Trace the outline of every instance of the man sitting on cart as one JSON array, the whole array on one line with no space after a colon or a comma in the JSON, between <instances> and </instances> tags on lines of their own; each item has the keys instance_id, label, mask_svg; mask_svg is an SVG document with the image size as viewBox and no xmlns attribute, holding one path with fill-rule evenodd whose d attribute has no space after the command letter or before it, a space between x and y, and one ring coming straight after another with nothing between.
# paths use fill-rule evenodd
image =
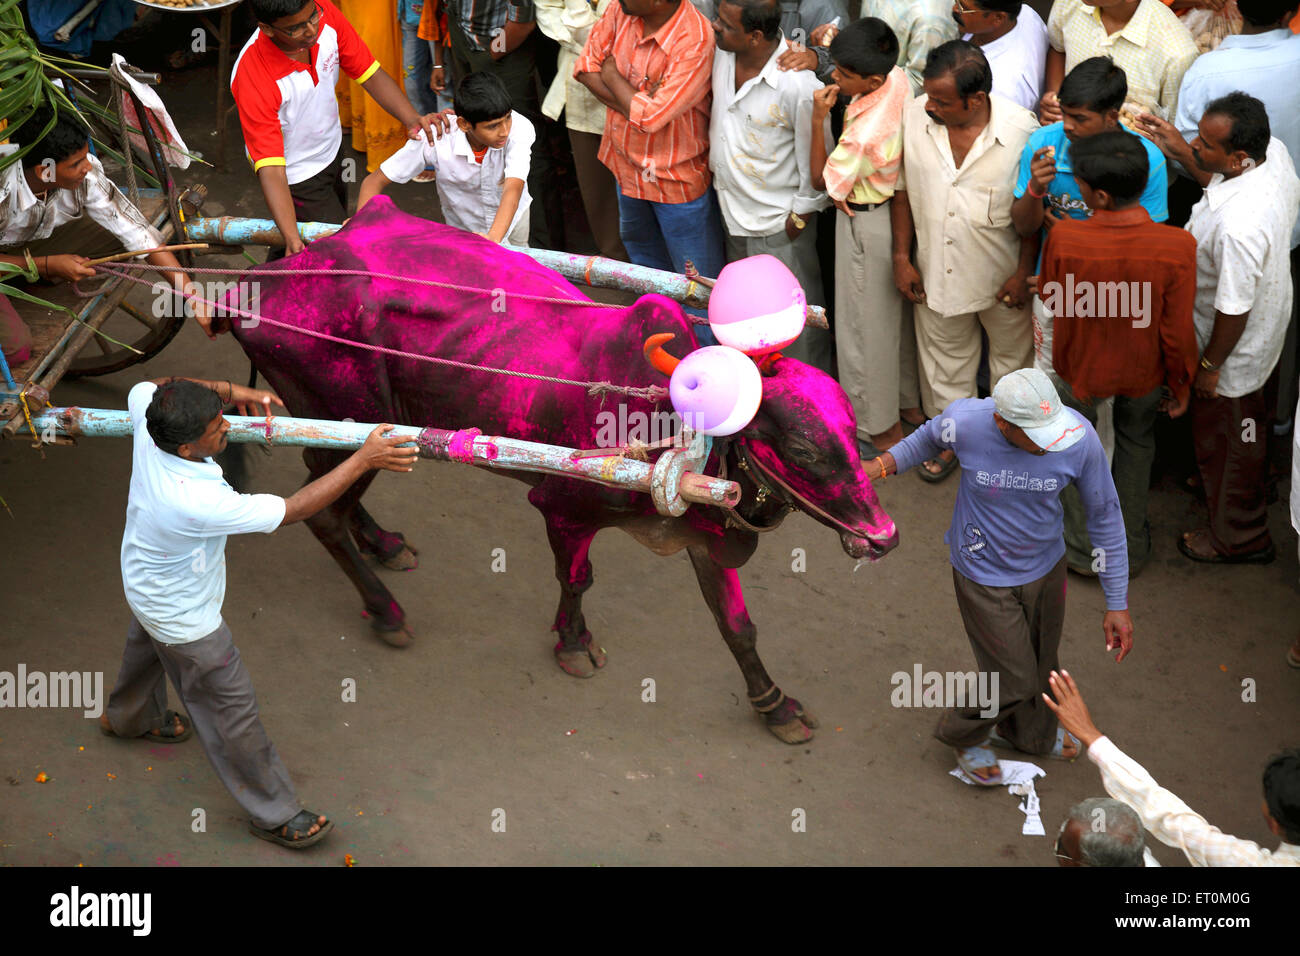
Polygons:
<instances>
[{"instance_id":1,"label":"man sitting on cart","mask_svg":"<svg viewBox=\"0 0 1300 956\"><path fill-rule=\"evenodd\" d=\"M163 240L144 216L106 175L99 159L89 153L89 130L72 114L42 107L9 136L12 150L35 143L21 160L0 171L0 261L25 267L24 249L31 256L42 280L92 278L96 273L86 263L91 257L160 246ZM0 342L6 355L23 362L30 340L27 330L5 299L0 296ZM179 293L191 292L202 299L202 289L194 284L171 252L150 252L148 262L162 269ZM194 315L209 338L214 338L209 309L197 298L183 308ZM53 118L53 126L42 135Z\"/></svg>"}]
</instances>

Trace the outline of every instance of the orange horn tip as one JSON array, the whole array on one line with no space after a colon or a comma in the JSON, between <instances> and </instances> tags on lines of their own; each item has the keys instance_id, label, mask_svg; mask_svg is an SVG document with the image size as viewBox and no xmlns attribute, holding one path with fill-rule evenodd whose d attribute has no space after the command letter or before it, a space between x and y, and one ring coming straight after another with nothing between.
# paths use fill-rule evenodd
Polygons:
<instances>
[{"instance_id":1,"label":"orange horn tip","mask_svg":"<svg viewBox=\"0 0 1300 956\"><path fill-rule=\"evenodd\" d=\"M652 367L666 375L670 376L681 361L663 349L662 345L674 339L676 333L658 333L647 338L643 347L643 354Z\"/></svg>"}]
</instances>

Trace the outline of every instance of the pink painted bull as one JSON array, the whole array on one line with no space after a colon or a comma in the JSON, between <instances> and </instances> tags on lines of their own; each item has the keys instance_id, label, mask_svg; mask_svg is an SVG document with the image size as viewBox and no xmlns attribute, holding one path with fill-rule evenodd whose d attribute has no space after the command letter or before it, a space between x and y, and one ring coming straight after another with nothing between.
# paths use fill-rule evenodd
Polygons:
<instances>
[{"instance_id":1,"label":"pink painted bull","mask_svg":"<svg viewBox=\"0 0 1300 956\"><path fill-rule=\"evenodd\" d=\"M651 334L675 333L667 349L680 357L696 346L692 327L676 302L650 294L624 309L590 307L581 291L547 268L478 237L402 213L379 195L335 236L312 243L304 253L253 271L261 315L346 339L486 366L630 386L667 385L667 377L647 363L640 346ZM816 722L797 700L785 696L769 677L756 651L756 629L747 614L737 572L755 550L759 534L792 509L803 510L839 533L846 553L855 558L881 556L897 544L897 533L860 466L853 409L840 387L826 375L795 360L779 359L763 380L763 403L751 424L733 438L716 440L707 472L724 467L744 492L736 511L747 527L731 526L720 508L693 506L679 518L658 515L649 495L535 473L508 473L531 484L528 500L543 514L561 591L555 622L557 662L569 674L588 678L607 661L583 621L582 595L593 583L588 547L599 530L618 526L661 555L687 549L707 603L743 674L751 702L777 737L792 744L810 739ZM458 428L577 448L596 447L600 413L626 400L629 414L667 412L641 399L590 396L583 388L467 371L345 346L262 323L246 329L236 320L234 335L294 416ZM382 530L360 504L370 475L307 524L359 589L377 635L399 647L412 640L403 612L366 557L403 569L416 563L402 536ZM327 268L422 277L466 286L462 291L359 276L292 276L282 271ZM309 448L304 455L312 479L331 469L344 454ZM550 303L518 297L520 293L562 300Z\"/></svg>"}]
</instances>

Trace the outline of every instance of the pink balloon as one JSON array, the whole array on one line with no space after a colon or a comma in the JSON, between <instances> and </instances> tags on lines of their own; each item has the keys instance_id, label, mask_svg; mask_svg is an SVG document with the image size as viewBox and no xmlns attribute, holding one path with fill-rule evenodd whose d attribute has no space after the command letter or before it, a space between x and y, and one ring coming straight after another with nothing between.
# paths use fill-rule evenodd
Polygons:
<instances>
[{"instance_id":1,"label":"pink balloon","mask_svg":"<svg viewBox=\"0 0 1300 956\"><path fill-rule=\"evenodd\" d=\"M721 436L732 434L743 428L752 420L758 409L762 394L761 376L753 360L735 349L724 346L710 346L693 351L681 361L673 372L669 384L669 395L674 408L686 425L706 435Z\"/></svg>"},{"instance_id":2,"label":"pink balloon","mask_svg":"<svg viewBox=\"0 0 1300 956\"><path fill-rule=\"evenodd\" d=\"M807 302L805 294L797 279L787 266L773 256L764 254L732 262L722 270L710 295L708 306L709 324L718 341L751 356L762 356L783 348L795 341L804 328Z\"/></svg>"}]
</instances>

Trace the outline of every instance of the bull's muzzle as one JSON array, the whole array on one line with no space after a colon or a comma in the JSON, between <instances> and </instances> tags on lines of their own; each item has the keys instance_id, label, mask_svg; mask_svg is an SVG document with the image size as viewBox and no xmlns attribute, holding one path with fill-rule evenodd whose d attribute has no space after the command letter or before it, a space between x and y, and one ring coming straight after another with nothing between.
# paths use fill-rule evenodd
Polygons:
<instances>
[{"instance_id":1,"label":"bull's muzzle","mask_svg":"<svg viewBox=\"0 0 1300 956\"><path fill-rule=\"evenodd\" d=\"M897 530L891 520L885 529L873 529L865 537L843 531L840 536L843 548L848 555L856 560L866 559L872 561L878 560L897 546L899 539Z\"/></svg>"}]
</instances>

